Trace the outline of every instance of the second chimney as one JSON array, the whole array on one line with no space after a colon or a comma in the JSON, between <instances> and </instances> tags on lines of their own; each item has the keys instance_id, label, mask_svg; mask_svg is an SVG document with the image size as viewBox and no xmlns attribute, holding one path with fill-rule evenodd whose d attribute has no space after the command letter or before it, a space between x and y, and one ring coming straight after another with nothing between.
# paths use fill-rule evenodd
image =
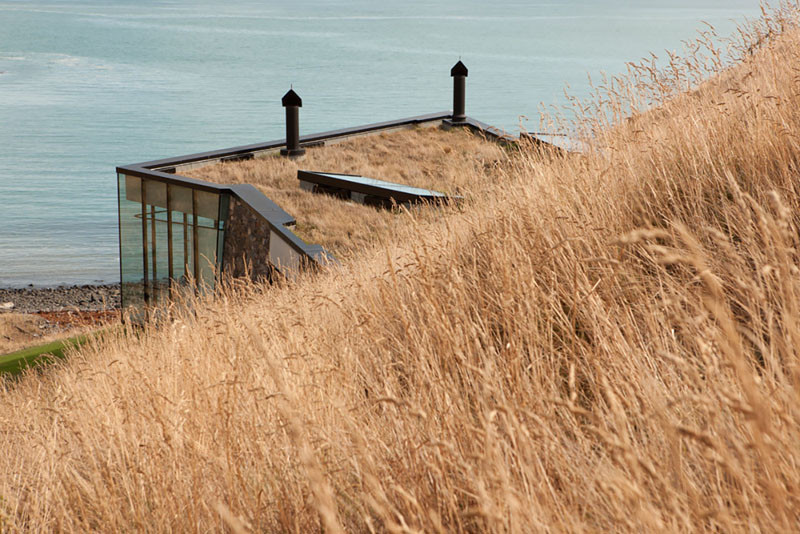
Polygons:
<instances>
[{"instance_id":1,"label":"second chimney","mask_svg":"<svg viewBox=\"0 0 800 534\"><path fill-rule=\"evenodd\" d=\"M299 137L299 108L302 107L302 100L297 93L291 89L282 97L282 105L286 110L286 147L280 151L281 155L292 157L299 157L305 153L305 149L300 148Z\"/></svg>"},{"instance_id":2,"label":"second chimney","mask_svg":"<svg viewBox=\"0 0 800 534\"><path fill-rule=\"evenodd\" d=\"M451 75L454 79L453 102L453 109L452 122L460 122L466 120L465 107L465 92L466 78L468 75L468 70L464 64L460 61L451 68Z\"/></svg>"}]
</instances>

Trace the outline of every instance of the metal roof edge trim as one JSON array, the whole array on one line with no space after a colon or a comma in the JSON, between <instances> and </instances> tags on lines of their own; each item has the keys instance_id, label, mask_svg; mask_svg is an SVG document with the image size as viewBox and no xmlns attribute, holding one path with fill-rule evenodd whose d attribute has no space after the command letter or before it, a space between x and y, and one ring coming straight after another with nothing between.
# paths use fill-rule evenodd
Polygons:
<instances>
[{"instance_id":1,"label":"metal roof edge trim","mask_svg":"<svg viewBox=\"0 0 800 534\"><path fill-rule=\"evenodd\" d=\"M251 152L279 148L286 145L286 139L280 139L265 142L185 155L177 156L128 165L131 167L137 167L149 169L166 166L171 166L218 158ZM301 144L321 141L396 127L447 119L453 115L448 111L421 115L390 121L374 123L341 129L304 135L299 138Z\"/></svg>"}]
</instances>

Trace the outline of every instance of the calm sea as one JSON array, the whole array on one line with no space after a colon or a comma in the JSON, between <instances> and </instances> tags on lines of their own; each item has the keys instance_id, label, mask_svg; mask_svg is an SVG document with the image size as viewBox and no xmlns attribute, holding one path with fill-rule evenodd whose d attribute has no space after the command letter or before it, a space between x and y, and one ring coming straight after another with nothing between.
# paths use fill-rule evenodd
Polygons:
<instances>
[{"instance_id":1,"label":"calm sea","mask_svg":"<svg viewBox=\"0 0 800 534\"><path fill-rule=\"evenodd\" d=\"M625 62L677 48L707 21L724 34L732 31L737 20L758 15L758 0L561 0L520 2L475 0L402 1L356 0L279 1L113 0L100 2L24 0L0 2L0 287L118 281L115 165L274 139L283 137L283 113L279 99L291 84L302 97L301 132L308 133L448 109L451 105L450 67L461 57L469 69L467 111L471 116L513 131L525 115L536 128L539 104L563 105L565 85L576 95L587 94L587 74L623 72Z\"/></svg>"}]
</instances>

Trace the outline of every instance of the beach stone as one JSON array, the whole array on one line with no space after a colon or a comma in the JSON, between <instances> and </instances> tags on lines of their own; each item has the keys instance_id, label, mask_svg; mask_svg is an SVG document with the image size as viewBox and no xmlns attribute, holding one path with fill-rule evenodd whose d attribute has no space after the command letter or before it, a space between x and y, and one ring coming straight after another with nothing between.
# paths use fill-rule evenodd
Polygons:
<instances>
[{"instance_id":1,"label":"beach stone","mask_svg":"<svg viewBox=\"0 0 800 534\"><path fill-rule=\"evenodd\" d=\"M15 306L14 302L3 302L5 303L0 303L0 310L10 310L14 308Z\"/></svg>"},{"instance_id":2,"label":"beach stone","mask_svg":"<svg viewBox=\"0 0 800 534\"><path fill-rule=\"evenodd\" d=\"M27 313L55 311L70 309L76 309L82 311L99 311L119 308L120 302L120 292L118 284L91 286L93 285L46 287L0 288L0 312L9 310L2 307L4 303L12 303L14 312Z\"/></svg>"}]
</instances>

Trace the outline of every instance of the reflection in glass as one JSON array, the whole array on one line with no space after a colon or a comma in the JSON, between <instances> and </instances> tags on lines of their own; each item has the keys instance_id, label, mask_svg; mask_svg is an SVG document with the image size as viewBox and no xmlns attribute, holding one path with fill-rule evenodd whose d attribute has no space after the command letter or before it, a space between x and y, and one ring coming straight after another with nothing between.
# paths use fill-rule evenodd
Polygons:
<instances>
[{"instance_id":1,"label":"reflection in glass","mask_svg":"<svg viewBox=\"0 0 800 534\"><path fill-rule=\"evenodd\" d=\"M119 208L120 260L121 297L123 308L131 306L141 309L145 303L144 293L143 250L142 243L143 239L141 219L141 209L142 181L137 177L127 176L119 173L118 178Z\"/></svg>"},{"instance_id":2,"label":"reflection in glass","mask_svg":"<svg viewBox=\"0 0 800 534\"><path fill-rule=\"evenodd\" d=\"M170 184L169 189L172 226L172 260L173 270L171 278L181 285L187 285L193 271L193 246L192 215L192 190L188 188Z\"/></svg>"},{"instance_id":3,"label":"reflection in glass","mask_svg":"<svg viewBox=\"0 0 800 534\"><path fill-rule=\"evenodd\" d=\"M145 215L147 222L148 257L149 285L151 299L149 304L155 306L166 303L169 296L169 246L168 235L167 184L150 180L144 180L145 188L145 200L147 207Z\"/></svg>"},{"instance_id":4,"label":"reflection in glass","mask_svg":"<svg viewBox=\"0 0 800 534\"><path fill-rule=\"evenodd\" d=\"M195 209L195 248L196 252L195 273L197 284L201 291L207 291L213 288L217 263L217 244L219 208L219 195L201 191L194 191L195 199L194 205Z\"/></svg>"},{"instance_id":5,"label":"reflection in glass","mask_svg":"<svg viewBox=\"0 0 800 534\"><path fill-rule=\"evenodd\" d=\"M193 287L202 292L213 290L220 263L224 229L222 218L227 216L228 197L224 196L224 209L220 211L220 194L153 180L119 174L119 198L120 255L123 308L133 308L141 314L148 308L167 305L172 291Z\"/></svg>"}]
</instances>

